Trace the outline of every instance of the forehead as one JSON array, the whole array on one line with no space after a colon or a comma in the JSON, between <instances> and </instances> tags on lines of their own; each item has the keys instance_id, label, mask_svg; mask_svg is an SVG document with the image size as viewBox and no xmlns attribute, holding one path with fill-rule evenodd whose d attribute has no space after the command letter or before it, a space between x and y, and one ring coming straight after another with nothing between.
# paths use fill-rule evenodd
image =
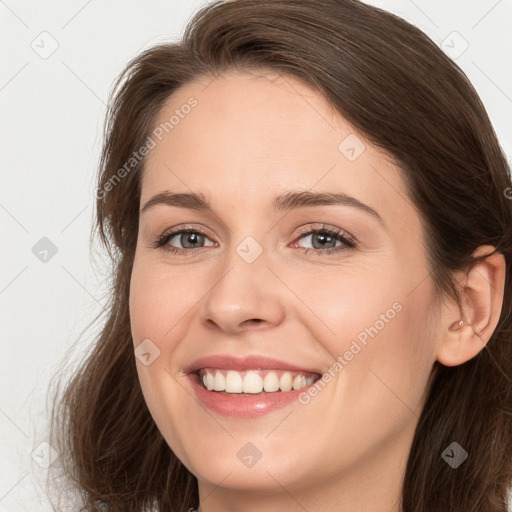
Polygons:
<instances>
[{"instance_id":1,"label":"forehead","mask_svg":"<svg viewBox=\"0 0 512 512\"><path fill-rule=\"evenodd\" d=\"M371 144L345 119L331 108L322 96L294 78L266 71L233 71L214 78L203 78L182 86L165 102L155 122L155 129L160 128L161 138L147 156L142 181L141 203L163 190L203 193L210 197L213 205L218 201L241 196L246 205L269 203L273 197L292 188L339 192L351 195L369 204L391 222L400 225L413 220L416 214L396 164L391 157Z\"/></svg>"}]
</instances>

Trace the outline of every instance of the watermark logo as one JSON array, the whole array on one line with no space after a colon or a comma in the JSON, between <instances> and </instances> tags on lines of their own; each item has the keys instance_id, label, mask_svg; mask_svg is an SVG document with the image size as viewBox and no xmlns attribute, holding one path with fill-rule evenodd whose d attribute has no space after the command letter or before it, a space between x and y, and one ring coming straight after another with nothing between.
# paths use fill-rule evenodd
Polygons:
<instances>
[{"instance_id":1,"label":"watermark logo","mask_svg":"<svg viewBox=\"0 0 512 512\"><path fill-rule=\"evenodd\" d=\"M247 442L237 453L237 457L243 465L244 465L248 468L252 468L262 457L262 453L252 442Z\"/></svg>"},{"instance_id":2,"label":"watermark logo","mask_svg":"<svg viewBox=\"0 0 512 512\"><path fill-rule=\"evenodd\" d=\"M122 167L117 170L101 188L97 190L96 195L97 199L104 200L108 192L112 191L149 153L152 150L163 140L164 134L170 133L198 104L198 100L191 96L185 104L181 105L180 109L175 109L174 114L170 116L169 120L158 125L147 138L143 145L136 151L133 152Z\"/></svg>"},{"instance_id":3,"label":"watermark logo","mask_svg":"<svg viewBox=\"0 0 512 512\"><path fill-rule=\"evenodd\" d=\"M47 31L42 31L31 43L31 47L39 56L41 58L45 60L47 59L58 49L59 45L58 41Z\"/></svg>"},{"instance_id":4,"label":"watermark logo","mask_svg":"<svg viewBox=\"0 0 512 512\"><path fill-rule=\"evenodd\" d=\"M160 350L156 344L149 339L145 339L136 347L135 351L135 355L139 361L146 366L151 365L160 355Z\"/></svg>"},{"instance_id":5,"label":"watermark logo","mask_svg":"<svg viewBox=\"0 0 512 512\"><path fill-rule=\"evenodd\" d=\"M366 147L362 140L354 134L350 134L339 144L338 149L349 161L353 162L365 151Z\"/></svg>"},{"instance_id":6,"label":"watermark logo","mask_svg":"<svg viewBox=\"0 0 512 512\"><path fill-rule=\"evenodd\" d=\"M468 457L468 452L466 452L462 446L456 442L452 442L443 452L441 456L445 462L451 466L454 469L458 468Z\"/></svg>"},{"instance_id":7,"label":"watermark logo","mask_svg":"<svg viewBox=\"0 0 512 512\"><path fill-rule=\"evenodd\" d=\"M57 452L50 444L46 442L42 442L35 448L31 454L31 457L35 463L39 465L43 469L48 469L51 465L59 456Z\"/></svg>"},{"instance_id":8,"label":"watermark logo","mask_svg":"<svg viewBox=\"0 0 512 512\"><path fill-rule=\"evenodd\" d=\"M55 256L58 251L57 247L48 237L42 237L32 248L32 253L43 263L47 263Z\"/></svg>"},{"instance_id":9,"label":"watermark logo","mask_svg":"<svg viewBox=\"0 0 512 512\"><path fill-rule=\"evenodd\" d=\"M444 51L446 55L452 59L457 59L469 48L469 44L467 40L457 31L452 31L441 43L441 49Z\"/></svg>"},{"instance_id":10,"label":"watermark logo","mask_svg":"<svg viewBox=\"0 0 512 512\"><path fill-rule=\"evenodd\" d=\"M237 247L236 250L237 254L248 263L254 262L262 253L263 249L259 243L251 236L247 236Z\"/></svg>"},{"instance_id":11,"label":"watermark logo","mask_svg":"<svg viewBox=\"0 0 512 512\"><path fill-rule=\"evenodd\" d=\"M328 383L334 379L349 363L359 353L368 345L368 337L374 338L394 318L398 312L402 311L403 307L399 302L395 302L386 312L379 315L379 319L375 321L373 325L362 330L351 343L350 348L336 358L336 360L322 376L322 377L306 390L298 395L298 402L304 405L309 404L312 398L318 395L318 393L324 389Z\"/></svg>"}]
</instances>

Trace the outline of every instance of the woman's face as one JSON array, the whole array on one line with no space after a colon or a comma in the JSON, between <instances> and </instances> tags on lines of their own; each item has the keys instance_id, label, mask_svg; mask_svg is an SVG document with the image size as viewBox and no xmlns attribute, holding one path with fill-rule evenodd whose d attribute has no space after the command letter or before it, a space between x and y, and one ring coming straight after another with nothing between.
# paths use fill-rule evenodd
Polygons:
<instances>
[{"instance_id":1,"label":"woman's face","mask_svg":"<svg viewBox=\"0 0 512 512\"><path fill-rule=\"evenodd\" d=\"M199 481L200 489L215 488L218 496L230 489L277 490L298 498L311 488L334 494L355 486L382 499L403 472L417 421L423 405L428 379L435 359L434 302L420 220L393 161L358 135L347 121L333 114L321 96L294 79L232 71L211 81L196 81L176 91L159 114L142 177L140 224L130 292L130 312L138 374L149 410L170 447ZM241 360L252 356L274 360ZM204 378L213 391L201 387Z\"/></svg>"}]
</instances>

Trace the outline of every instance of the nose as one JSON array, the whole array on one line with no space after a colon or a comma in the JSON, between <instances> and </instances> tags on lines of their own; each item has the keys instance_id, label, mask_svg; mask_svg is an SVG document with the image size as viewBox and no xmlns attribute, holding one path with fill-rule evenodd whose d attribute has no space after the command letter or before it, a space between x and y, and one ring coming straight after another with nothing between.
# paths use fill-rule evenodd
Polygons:
<instances>
[{"instance_id":1,"label":"nose","mask_svg":"<svg viewBox=\"0 0 512 512\"><path fill-rule=\"evenodd\" d=\"M263 253L256 261L248 263L241 258L236 253L226 261L222 271L205 298L201 311L202 321L207 328L220 330L231 335L236 334L248 329L263 329L278 325L284 320L284 292L282 284L267 266L268 262Z\"/></svg>"}]
</instances>

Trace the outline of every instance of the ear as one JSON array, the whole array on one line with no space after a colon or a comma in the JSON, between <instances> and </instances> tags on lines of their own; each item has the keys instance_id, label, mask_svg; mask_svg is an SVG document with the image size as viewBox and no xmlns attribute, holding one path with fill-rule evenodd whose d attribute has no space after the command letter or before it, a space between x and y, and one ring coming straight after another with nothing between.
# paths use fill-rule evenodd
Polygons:
<instances>
[{"instance_id":1,"label":"ear","mask_svg":"<svg viewBox=\"0 0 512 512\"><path fill-rule=\"evenodd\" d=\"M437 361L446 366L456 366L464 363L478 354L485 346L491 337L498 323L502 308L505 283L506 263L503 255L496 252L475 264L468 272L459 274L460 280L455 283L461 297L462 312L454 299L442 304L441 331L437 352ZM474 258L493 252L494 247L487 245L479 247L473 254Z\"/></svg>"}]
</instances>

